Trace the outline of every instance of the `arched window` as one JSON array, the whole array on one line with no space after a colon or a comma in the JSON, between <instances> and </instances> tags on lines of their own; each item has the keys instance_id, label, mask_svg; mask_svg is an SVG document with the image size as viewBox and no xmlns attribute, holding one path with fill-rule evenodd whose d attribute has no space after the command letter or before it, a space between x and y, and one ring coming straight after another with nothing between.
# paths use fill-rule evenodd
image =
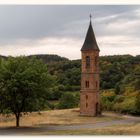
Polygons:
<instances>
[{"instance_id":1,"label":"arched window","mask_svg":"<svg viewBox=\"0 0 140 140\"><path fill-rule=\"evenodd\" d=\"M94 61L96 67L97 65L98 57L96 55L95 59L95 63Z\"/></svg>"},{"instance_id":2,"label":"arched window","mask_svg":"<svg viewBox=\"0 0 140 140\"><path fill-rule=\"evenodd\" d=\"M88 95L86 95L86 101L88 99Z\"/></svg>"},{"instance_id":3,"label":"arched window","mask_svg":"<svg viewBox=\"0 0 140 140\"><path fill-rule=\"evenodd\" d=\"M98 82L96 80L96 89L98 86Z\"/></svg>"},{"instance_id":4,"label":"arched window","mask_svg":"<svg viewBox=\"0 0 140 140\"><path fill-rule=\"evenodd\" d=\"M88 88L89 88L89 81L86 81L85 83L85 87Z\"/></svg>"},{"instance_id":5,"label":"arched window","mask_svg":"<svg viewBox=\"0 0 140 140\"><path fill-rule=\"evenodd\" d=\"M86 103L86 109L88 107L88 103Z\"/></svg>"},{"instance_id":6,"label":"arched window","mask_svg":"<svg viewBox=\"0 0 140 140\"><path fill-rule=\"evenodd\" d=\"M90 57L88 56L86 56L86 68L90 67Z\"/></svg>"},{"instance_id":7,"label":"arched window","mask_svg":"<svg viewBox=\"0 0 140 140\"><path fill-rule=\"evenodd\" d=\"M96 103L95 107L96 111L96 116L99 115L99 103Z\"/></svg>"}]
</instances>

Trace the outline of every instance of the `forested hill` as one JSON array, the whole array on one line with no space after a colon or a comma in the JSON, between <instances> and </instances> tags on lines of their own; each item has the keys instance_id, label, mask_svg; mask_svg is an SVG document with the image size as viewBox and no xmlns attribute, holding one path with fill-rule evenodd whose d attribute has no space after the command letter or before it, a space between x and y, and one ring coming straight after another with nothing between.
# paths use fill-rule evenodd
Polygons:
<instances>
[{"instance_id":1,"label":"forested hill","mask_svg":"<svg viewBox=\"0 0 140 140\"><path fill-rule=\"evenodd\" d=\"M37 57L35 58L40 59L45 63L57 62L62 61L68 61L68 59L67 58L56 55L54 55L44 54L45 55L42 54L38 55L32 55L28 56L29 58L33 57ZM8 57L0 55L0 58L6 59Z\"/></svg>"},{"instance_id":2,"label":"forested hill","mask_svg":"<svg viewBox=\"0 0 140 140\"><path fill-rule=\"evenodd\" d=\"M135 56L127 55L115 55L113 56L100 56L99 62L100 68L100 85L101 103L103 107L104 110L112 110L124 113L139 114L140 116L140 55ZM31 56L27 56L30 57L28 58L35 57L39 59L42 59L44 63L46 63L48 67L48 72L52 75L55 80L54 87L49 91L48 92L47 99L50 100L57 100L61 98L65 93L70 92L70 93L71 94L67 96L72 96L71 93L77 93L79 94L75 94L74 99L77 98L79 99L80 84L81 78L81 60L69 60L66 58L61 57L56 55L35 55ZM69 103L69 98L72 99L70 98L72 97L68 97L68 101L65 99L61 101L66 101L66 104ZM1 56L1 58L7 58L2 56Z\"/></svg>"},{"instance_id":3,"label":"forested hill","mask_svg":"<svg viewBox=\"0 0 140 140\"><path fill-rule=\"evenodd\" d=\"M8 57L0 55L0 58L6 59Z\"/></svg>"},{"instance_id":4,"label":"forested hill","mask_svg":"<svg viewBox=\"0 0 140 140\"><path fill-rule=\"evenodd\" d=\"M101 101L101 105L103 110L109 110L124 113L128 113L138 115L140 115L140 55L133 57L135 56L127 55L118 55L114 56L101 56L100 59L99 63L100 67L100 87ZM71 61L67 61L52 63L47 64L49 72L56 77L56 80L58 84L53 91L50 95L54 95L52 96L47 96L51 99L57 99L61 96L61 91L64 92L72 92L70 93L78 92L80 91L81 71L80 72L81 65L81 61L79 60L73 60Z\"/></svg>"},{"instance_id":5,"label":"forested hill","mask_svg":"<svg viewBox=\"0 0 140 140\"><path fill-rule=\"evenodd\" d=\"M43 55L39 54L41 55L32 55L28 56L29 58L32 57L37 57L35 58L40 59L45 63L57 62L64 61L68 61L68 59L67 58L56 55L48 55L50 54Z\"/></svg>"},{"instance_id":6,"label":"forested hill","mask_svg":"<svg viewBox=\"0 0 140 140\"><path fill-rule=\"evenodd\" d=\"M103 89L110 89L114 88L118 89L120 87L118 86L126 85L135 86L139 83L136 82L138 78L137 79L136 74L140 73L140 55L133 57L135 56L127 55L116 55L112 56L101 56L100 59L100 88ZM60 62L62 61L55 63L49 63L48 66L49 71L52 75L56 75L57 79L59 84L64 85L64 86L69 88L77 86L80 86L80 75L81 61L79 60L71 60L73 61L68 60L70 61L66 61Z\"/></svg>"}]
</instances>

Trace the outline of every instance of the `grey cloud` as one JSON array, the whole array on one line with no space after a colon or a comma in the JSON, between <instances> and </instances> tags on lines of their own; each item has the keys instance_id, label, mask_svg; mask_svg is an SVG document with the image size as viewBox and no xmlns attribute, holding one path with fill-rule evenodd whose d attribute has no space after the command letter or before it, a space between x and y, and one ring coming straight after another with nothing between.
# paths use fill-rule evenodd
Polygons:
<instances>
[{"instance_id":1,"label":"grey cloud","mask_svg":"<svg viewBox=\"0 0 140 140\"><path fill-rule=\"evenodd\" d=\"M13 6L1 5L0 8L0 44L4 45L15 44L20 40L24 39L29 40L36 40L47 37L55 37L60 38L64 37L73 38L79 38L83 41L85 36L89 22L89 16L90 12L93 16L92 20L93 22L93 27L97 38L103 36L111 36L120 35L131 36L135 37L140 35L139 28L138 26L130 30L126 30L124 31L120 30L116 30L114 24L116 24L119 26L121 20L123 20L125 25L128 21L132 21L138 20L140 15L136 14L137 11L140 10L140 6L134 5L106 5L81 5L77 6L71 5L56 6L48 5L40 5L36 6L30 5L19 5ZM33 41L30 42L29 44L33 43Z\"/></svg>"}]
</instances>

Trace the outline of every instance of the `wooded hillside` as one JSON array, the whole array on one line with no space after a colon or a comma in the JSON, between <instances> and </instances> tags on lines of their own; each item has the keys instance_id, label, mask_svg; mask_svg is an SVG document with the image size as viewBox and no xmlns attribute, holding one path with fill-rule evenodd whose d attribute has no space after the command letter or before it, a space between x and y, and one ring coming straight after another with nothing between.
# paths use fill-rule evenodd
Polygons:
<instances>
[{"instance_id":1,"label":"wooded hillside","mask_svg":"<svg viewBox=\"0 0 140 140\"><path fill-rule=\"evenodd\" d=\"M140 114L140 55L133 57L135 56L127 55L116 55L112 56L100 56L100 92L101 96L102 108L105 110L111 110L118 111L123 113ZM77 106L79 102L80 81L81 75L80 71L81 65L81 60L69 60L66 58L61 57L56 55L36 55L32 56L28 56L30 60L31 57L36 57L37 59L41 59L46 64L48 68L48 72L53 76L55 80L54 87L48 91L47 92L47 99L50 100L59 100L61 103L58 105L53 104L53 105L48 103L49 108L69 108ZM73 102L73 104L67 104L71 102ZM1 58L5 59L5 56Z\"/></svg>"}]
</instances>

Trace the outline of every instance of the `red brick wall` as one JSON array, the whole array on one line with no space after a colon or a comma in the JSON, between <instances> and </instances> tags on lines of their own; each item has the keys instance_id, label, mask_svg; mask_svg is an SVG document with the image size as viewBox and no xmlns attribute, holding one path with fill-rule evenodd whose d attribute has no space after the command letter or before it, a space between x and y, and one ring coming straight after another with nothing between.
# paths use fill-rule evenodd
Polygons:
<instances>
[{"instance_id":1,"label":"red brick wall","mask_svg":"<svg viewBox=\"0 0 140 140\"><path fill-rule=\"evenodd\" d=\"M83 51L82 53L82 57L81 74L81 83L80 100L80 114L83 115L92 116L96 116L100 108L96 109L97 107L97 102L99 106L100 105L99 100L99 51ZM86 56L89 56L90 58L90 67L86 68ZM86 87L86 81L89 81L89 87ZM97 63L95 66L95 56L97 59Z\"/></svg>"}]
</instances>

